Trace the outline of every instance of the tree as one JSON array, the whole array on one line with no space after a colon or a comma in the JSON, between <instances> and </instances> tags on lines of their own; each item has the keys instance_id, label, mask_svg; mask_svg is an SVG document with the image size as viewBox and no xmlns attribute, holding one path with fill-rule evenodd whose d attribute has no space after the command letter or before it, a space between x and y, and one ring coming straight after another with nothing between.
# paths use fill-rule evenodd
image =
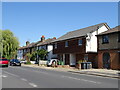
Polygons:
<instances>
[{"instance_id":1,"label":"tree","mask_svg":"<svg viewBox=\"0 0 120 90\"><path fill-rule=\"evenodd\" d=\"M37 51L33 51L35 52L32 52L32 55L31 60L34 61L36 60L37 56Z\"/></svg>"},{"instance_id":2,"label":"tree","mask_svg":"<svg viewBox=\"0 0 120 90\"><path fill-rule=\"evenodd\" d=\"M37 50L37 53L41 60L42 58L42 61L45 57L46 55L47 57L48 52L44 49L39 49L41 50Z\"/></svg>"},{"instance_id":3,"label":"tree","mask_svg":"<svg viewBox=\"0 0 120 90\"><path fill-rule=\"evenodd\" d=\"M38 58L37 56L38 62L38 67L39 65L39 56L42 61L45 57L46 55L47 57L48 52L44 49L39 49L41 50L37 50L37 53L36 51Z\"/></svg>"},{"instance_id":4,"label":"tree","mask_svg":"<svg viewBox=\"0 0 120 90\"><path fill-rule=\"evenodd\" d=\"M0 46L1 50L0 48L0 54L4 57L8 59L15 58L17 54L17 50L19 47L19 42L17 38L17 37L14 36L13 32L12 32L9 30L0 30L0 36L1 34L0 41ZM1 49L1 47L2 47L2 48Z\"/></svg>"},{"instance_id":5,"label":"tree","mask_svg":"<svg viewBox=\"0 0 120 90\"><path fill-rule=\"evenodd\" d=\"M30 63L30 60L32 56L32 54L28 53L26 55L27 59L27 63Z\"/></svg>"}]
</instances>

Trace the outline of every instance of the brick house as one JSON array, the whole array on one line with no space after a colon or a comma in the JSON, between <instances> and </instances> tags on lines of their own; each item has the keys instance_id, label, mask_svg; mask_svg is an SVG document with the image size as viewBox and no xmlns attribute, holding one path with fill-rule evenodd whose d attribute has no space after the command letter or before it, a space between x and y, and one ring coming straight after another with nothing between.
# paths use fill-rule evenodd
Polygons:
<instances>
[{"instance_id":1,"label":"brick house","mask_svg":"<svg viewBox=\"0 0 120 90\"><path fill-rule=\"evenodd\" d=\"M109 29L110 29L108 25L106 23L102 23L100 24L94 25L92 26L77 30L69 32L66 34L57 39L53 42L54 47L53 49L53 53L58 55L58 59L64 62L65 65L76 66L77 62L80 60L86 60L92 62L94 68L97 67L97 39L96 35L98 35L98 34L108 30Z\"/></svg>"},{"instance_id":2,"label":"brick house","mask_svg":"<svg viewBox=\"0 0 120 90\"><path fill-rule=\"evenodd\" d=\"M100 68L115 69L120 69L120 28L119 30L120 26L118 26L116 27L111 29L98 35L98 67Z\"/></svg>"}]
</instances>

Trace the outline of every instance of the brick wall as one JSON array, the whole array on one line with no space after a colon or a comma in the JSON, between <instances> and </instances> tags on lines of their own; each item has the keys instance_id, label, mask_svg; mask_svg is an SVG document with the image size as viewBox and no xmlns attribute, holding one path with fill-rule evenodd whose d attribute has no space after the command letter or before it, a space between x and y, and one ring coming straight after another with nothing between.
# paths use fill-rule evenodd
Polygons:
<instances>
[{"instance_id":1,"label":"brick wall","mask_svg":"<svg viewBox=\"0 0 120 90\"><path fill-rule=\"evenodd\" d=\"M107 52L110 54L110 69L120 69L120 57L118 51L120 51L120 50L101 50L103 51L98 51L98 68L103 68L103 55L106 51Z\"/></svg>"},{"instance_id":2,"label":"brick wall","mask_svg":"<svg viewBox=\"0 0 120 90\"><path fill-rule=\"evenodd\" d=\"M68 40L68 47L65 47L65 41L61 41L57 43L57 49L53 48L53 52L54 54L63 53L84 53L85 52L86 40L85 38L82 38L83 42L82 46L79 46L78 44L78 40L80 39L76 38L74 39Z\"/></svg>"}]
</instances>

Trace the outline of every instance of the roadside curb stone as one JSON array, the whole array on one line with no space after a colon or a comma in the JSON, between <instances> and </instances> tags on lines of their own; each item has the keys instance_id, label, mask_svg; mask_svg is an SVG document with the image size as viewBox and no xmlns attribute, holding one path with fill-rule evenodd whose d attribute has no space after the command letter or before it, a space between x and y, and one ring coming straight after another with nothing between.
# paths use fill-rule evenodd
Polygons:
<instances>
[{"instance_id":1,"label":"roadside curb stone","mask_svg":"<svg viewBox=\"0 0 120 90\"><path fill-rule=\"evenodd\" d=\"M66 68L62 68L50 67L43 66L29 65L24 65L24 64L21 66L33 67L45 69L47 69L59 71L64 71L73 73L82 74L92 75L104 77L107 77L120 79L120 75L119 74L120 72L115 73L117 72L113 70L110 71L109 69L110 72L113 72L111 73L106 72L109 70L105 70L105 71L101 69L100 70L95 69L97 70L92 69L88 70L82 70L70 68L71 69ZM101 70L102 72L99 71ZM93 71L92 72L92 70L93 70ZM103 73L104 72L106 73Z\"/></svg>"}]
</instances>

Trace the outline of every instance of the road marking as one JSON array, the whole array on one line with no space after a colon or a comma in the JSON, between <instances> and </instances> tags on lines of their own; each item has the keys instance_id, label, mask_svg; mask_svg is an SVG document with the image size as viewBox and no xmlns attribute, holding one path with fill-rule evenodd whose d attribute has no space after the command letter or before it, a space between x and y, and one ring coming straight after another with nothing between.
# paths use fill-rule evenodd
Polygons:
<instances>
[{"instance_id":1,"label":"road marking","mask_svg":"<svg viewBox=\"0 0 120 90\"><path fill-rule=\"evenodd\" d=\"M5 71L2 72L6 72L5 73L16 77L20 77L19 76Z\"/></svg>"},{"instance_id":2,"label":"road marking","mask_svg":"<svg viewBox=\"0 0 120 90\"><path fill-rule=\"evenodd\" d=\"M0 77L1 77L5 78L9 76L4 75L0 75Z\"/></svg>"},{"instance_id":3,"label":"road marking","mask_svg":"<svg viewBox=\"0 0 120 90\"><path fill-rule=\"evenodd\" d=\"M21 78L21 80L26 81L27 81L27 79Z\"/></svg>"},{"instance_id":4,"label":"road marking","mask_svg":"<svg viewBox=\"0 0 120 90\"><path fill-rule=\"evenodd\" d=\"M3 79L4 78L8 77L6 75L2 75Z\"/></svg>"},{"instance_id":5,"label":"road marking","mask_svg":"<svg viewBox=\"0 0 120 90\"><path fill-rule=\"evenodd\" d=\"M29 85L31 85L33 87L37 87L37 85L33 83L29 83Z\"/></svg>"},{"instance_id":6,"label":"road marking","mask_svg":"<svg viewBox=\"0 0 120 90\"><path fill-rule=\"evenodd\" d=\"M20 67L16 67L19 69L29 71L40 73L44 74L48 74L50 73L38 71L25 69ZM13 67L12 66L12 68L13 68Z\"/></svg>"},{"instance_id":7,"label":"road marking","mask_svg":"<svg viewBox=\"0 0 120 90\"><path fill-rule=\"evenodd\" d=\"M75 73L71 73L71 74L82 75L93 77L96 77L104 79L103 78L107 79L105 78L110 79L117 79L118 81L118 78L114 78L106 77L98 76L94 75L86 74Z\"/></svg>"},{"instance_id":8,"label":"road marking","mask_svg":"<svg viewBox=\"0 0 120 90\"><path fill-rule=\"evenodd\" d=\"M62 78L67 78L77 80L81 80L87 82L95 83L98 84L102 84L99 82L89 80L76 78L67 76L62 76Z\"/></svg>"}]
</instances>

